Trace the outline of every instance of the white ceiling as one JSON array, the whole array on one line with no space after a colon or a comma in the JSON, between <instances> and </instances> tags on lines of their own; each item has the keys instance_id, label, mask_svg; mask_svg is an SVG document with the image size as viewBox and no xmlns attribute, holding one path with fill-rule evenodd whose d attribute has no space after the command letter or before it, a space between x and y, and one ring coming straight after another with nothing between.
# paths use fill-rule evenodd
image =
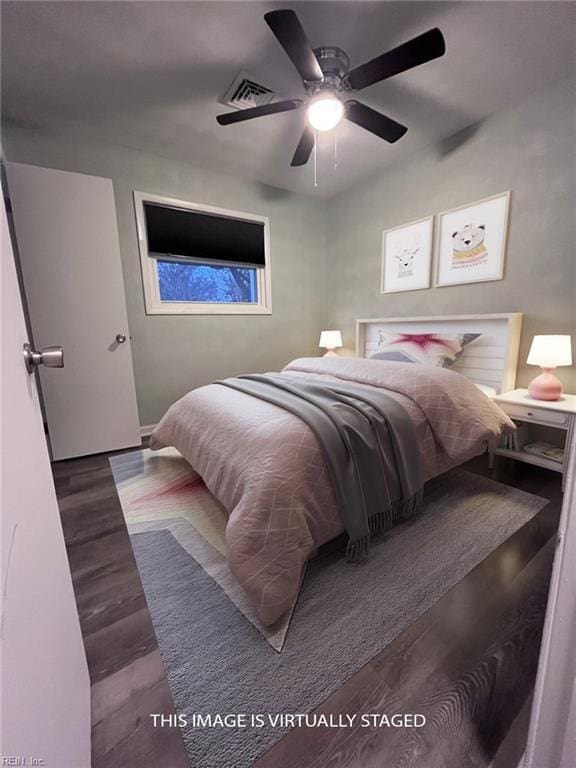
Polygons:
<instances>
[{"instance_id":1,"label":"white ceiling","mask_svg":"<svg viewBox=\"0 0 576 768\"><path fill-rule=\"evenodd\" d=\"M438 142L525 95L575 70L576 3L568 2L327 2L276 3L248 2L2 2L2 77L4 114L17 121L60 128L66 126L119 143L195 164L253 178L287 189L330 196L426 144ZM285 6L296 10L312 45L338 45L347 51L354 66L436 25L442 28L448 53L442 58L364 90L358 98L407 125L410 131L395 145L389 145L347 122L338 129L338 169L333 168L331 136L324 136L319 152L319 189L314 192L312 161L306 168L290 168L289 163L303 127L302 113L286 113L227 127L218 126L214 117L224 109L216 102L241 68L274 89L280 99L303 95L300 78L263 20L265 11Z\"/></svg>"}]
</instances>

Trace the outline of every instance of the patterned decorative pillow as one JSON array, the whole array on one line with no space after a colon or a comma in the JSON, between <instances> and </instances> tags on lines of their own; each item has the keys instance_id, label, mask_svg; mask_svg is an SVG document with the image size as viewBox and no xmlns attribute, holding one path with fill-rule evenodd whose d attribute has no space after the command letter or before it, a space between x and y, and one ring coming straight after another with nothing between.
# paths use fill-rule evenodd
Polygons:
<instances>
[{"instance_id":1,"label":"patterned decorative pillow","mask_svg":"<svg viewBox=\"0 0 576 768\"><path fill-rule=\"evenodd\" d=\"M448 366L453 364L463 352L463 347L481 334L459 334L454 336L432 333L424 333L418 334L406 333L398 334L379 331L378 352L372 355L373 359L413 363L436 366Z\"/></svg>"},{"instance_id":2,"label":"patterned decorative pillow","mask_svg":"<svg viewBox=\"0 0 576 768\"><path fill-rule=\"evenodd\" d=\"M459 339L461 346L460 351L456 353L455 359L446 359L443 364L443 367L451 367L462 355L466 346L473 341L479 338L483 334L477 333L467 333L463 334L458 334L457 338Z\"/></svg>"}]
</instances>

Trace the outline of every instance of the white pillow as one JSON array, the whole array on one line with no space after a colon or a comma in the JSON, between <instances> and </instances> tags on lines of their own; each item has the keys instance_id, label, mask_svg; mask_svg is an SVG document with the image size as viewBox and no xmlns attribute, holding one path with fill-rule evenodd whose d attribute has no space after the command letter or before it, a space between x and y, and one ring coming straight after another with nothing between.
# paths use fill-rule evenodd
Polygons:
<instances>
[{"instance_id":1,"label":"white pillow","mask_svg":"<svg viewBox=\"0 0 576 768\"><path fill-rule=\"evenodd\" d=\"M497 395L497 391L492 387L485 385L476 383L476 387L487 396L492 399Z\"/></svg>"}]
</instances>

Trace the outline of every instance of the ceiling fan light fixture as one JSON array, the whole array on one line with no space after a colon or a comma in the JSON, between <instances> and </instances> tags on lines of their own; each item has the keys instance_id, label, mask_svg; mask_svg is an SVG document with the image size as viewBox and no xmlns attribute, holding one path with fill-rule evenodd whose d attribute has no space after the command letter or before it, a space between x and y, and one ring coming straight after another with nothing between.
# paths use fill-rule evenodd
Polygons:
<instances>
[{"instance_id":1,"label":"ceiling fan light fixture","mask_svg":"<svg viewBox=\"0 0 576 768\"><path fill-rule=\"evenodd\" d=\"M311 100L307 108L307 119L311 127L316 130L322 132L328 131L336 127L342 119L344 115L344 105L335 95L331 94L328 95L324 94Z\"/></svg>"},{"instance_id":2,"label":"ceiling fan light fixture","mask_svg":"<svg viewBox=\"0 0 576 768\"><path fill-rule=\"evenodd\" d=\"M267 11L264 18L270 29L299 74L308 100L292 99L267 103L215 116L217 121L222 126L305 108L306 124L290 164L293 168L306 165L315 149L317 133L333 130L343 118L391 144L402 138L408 129L404 125L348 96L352 92L358 91L443 56L446 51L446 44L441 29L433 28L350 70L350 62L347 53L337 46L311 47L304 30L295 12L289 8ZM336 134L334 133L334 149L336 157Z\"/></svg>"}]
</instances>

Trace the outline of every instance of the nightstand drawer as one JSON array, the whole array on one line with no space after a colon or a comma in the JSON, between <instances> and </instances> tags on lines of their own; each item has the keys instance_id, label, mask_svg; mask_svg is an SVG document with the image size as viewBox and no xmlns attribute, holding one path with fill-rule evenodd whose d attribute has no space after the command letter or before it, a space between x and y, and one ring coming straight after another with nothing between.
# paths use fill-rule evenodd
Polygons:
<instances>
[{"instance_id":1,"label":"nightstand drawer","mask_svg":"<svg viewBox=\"0 0 576 768\"><path fill-rule=\"evenodd\" d=\"M542 408L506 403L497 402L498 406L514 419L530 421L537 423L559 427L567 427L569 419L569 415L565 413L553 411Z\"/></svg>"}]
</instances>

